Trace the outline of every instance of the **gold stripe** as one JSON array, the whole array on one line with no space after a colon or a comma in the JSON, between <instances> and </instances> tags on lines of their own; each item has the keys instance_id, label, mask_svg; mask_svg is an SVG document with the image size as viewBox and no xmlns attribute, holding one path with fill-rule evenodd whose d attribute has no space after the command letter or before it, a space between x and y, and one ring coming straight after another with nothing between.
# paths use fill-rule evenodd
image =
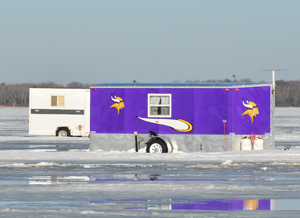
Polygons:
<instances>
[{"instance_id":1,"label":"gold stripe","mask_svg":"<svg viewBox=\"0 0 300 218\"><path fill-rule=\"evenodd\" d=\"M189 127L187 130L183 130L173 129L180 132L189 132L193 130L193 125L187 121L186 120L178 119L176 120L186 123Z\"/></svg>"}]
</instances>

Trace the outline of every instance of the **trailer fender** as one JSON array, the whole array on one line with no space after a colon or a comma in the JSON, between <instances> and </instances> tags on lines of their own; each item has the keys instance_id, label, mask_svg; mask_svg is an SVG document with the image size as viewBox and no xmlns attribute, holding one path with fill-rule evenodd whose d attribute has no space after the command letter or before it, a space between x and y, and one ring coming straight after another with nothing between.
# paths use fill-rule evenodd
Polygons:
<instances>
[{"instance_id":1,"label":"trailer fender","mask_svg":"<svg viewBox=\"0 0 300 218\"><path fill-rule=\"evenodd\" d=\"M178 143L175 139L171 138L169 140L170 144L171 142L172 148L172 152L178 152L179 151L179 147Z\"/></svg>"},{"instance_id":2,"label":"trailer fender","mask_svg":"<svg viewBox=\"0 0 300 218\"><path fill-rule=\"evenodd\" d=\"M159 139L166 143L168 149L168 153L172 153L173 149L172 145L167 137L161 136L153 136L155 137L151 137L147 143L144 144L147 144L156 139Z\"/></svg>"}]
</instances>

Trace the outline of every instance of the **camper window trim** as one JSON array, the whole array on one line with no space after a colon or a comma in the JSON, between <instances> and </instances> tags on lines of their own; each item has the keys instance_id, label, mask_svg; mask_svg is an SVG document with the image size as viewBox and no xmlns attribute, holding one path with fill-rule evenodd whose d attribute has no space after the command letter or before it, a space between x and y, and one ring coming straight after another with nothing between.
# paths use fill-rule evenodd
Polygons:
<instances>
[{"instance_id":1,"label":"camper window trim","mask_svg":"<svg viewBox=\"0 0 300 218\"><path fill-rule=\"evenodd\" d=\"M148 117L163 117L170 118L172 115L172 94L155 93L148 93ZM169 109L169 114L167 115L155 115L151 114L151 107L168 107ZM159 97L157 96L165 97L169 97L169 101L168 103L164 103L162 102L159 104L151 103L151 97Z\"/></svg>"},{"instance_id":2,"label":"camper window trim","mask_svg":"<svg viewBox=\"0 0 300 218\"><path fill-rule=\"evenodd\" d=\"M51 98L50 103L51 107L65 107L65 96L63 95L51 95ZM62 98L62 101L59 100ZM59 104L62 102L62 105Z\"/></svg>"}]
</instances>

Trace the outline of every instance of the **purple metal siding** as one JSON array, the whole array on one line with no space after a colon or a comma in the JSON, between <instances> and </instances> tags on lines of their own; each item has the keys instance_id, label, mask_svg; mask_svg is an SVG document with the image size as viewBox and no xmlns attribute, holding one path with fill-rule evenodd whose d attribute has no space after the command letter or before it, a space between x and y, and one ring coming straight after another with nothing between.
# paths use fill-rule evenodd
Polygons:
<instances>
[{"instance_id":1,"label":"purple metal siding","mask_svg":"<svg viewBox=\"0 0 300 218\"><path fill-rule=\"evenodd\" d=\"M270 132L270 86L262 86L260 87L250 87L240 88L238 92L233 88L229 88L228 92L223 88L96 88L96 91L91 90L91 131L96 131L96 133L121 133L132 134L136 131L140 134L148 134L150 130L160 134L224 134L224 127L223 120L227 121L225 125L226 134L232 133L239 134L262 134ZM181 119L193 124L193 130L189 132L180 132L173 129L171 127L147 122L139 119L136 117L148 118L147 108L148 106L148 93L155 93L172 94L172 117L162 119ZM248 109L243 105L242 98L246 99L256 104L260 113L254 118L252 123L249 115L241 115ZM119 114L117 108L110 108L114 103L111 98L111 94L115 95L123 99L125 107L119 110Z\"/></svg>"},{"instance_id":2,"label":"purple metal siding","mask_svg":"<svg viewBox=\"0 0 300 218\"><path fill-rule=\"evenodd\" d=\"M254 134L259 134L261 135L266 133L270 133L270 127L271 105L271 96L270 98L271 92L270 87L264 86L265 87L240 88L239 91L233 91L232 100L232 131L236 134L243 134L247 135ZM259 114L254 118L253 116L253 122L251 125L251 118L247 115L240 115L247 109L241 103L243 97L248 99L248 101L255 102L259 110Z\"/></svg>"}]
</instances>

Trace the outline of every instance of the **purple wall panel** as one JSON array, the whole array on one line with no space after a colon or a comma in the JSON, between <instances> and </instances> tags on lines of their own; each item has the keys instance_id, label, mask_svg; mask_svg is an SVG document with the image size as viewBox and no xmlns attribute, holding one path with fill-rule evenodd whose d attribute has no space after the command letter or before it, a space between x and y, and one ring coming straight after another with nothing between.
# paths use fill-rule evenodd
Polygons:
<instances>
[{"instance_id":1,"label":"purple wall panel","mask_svg":"<svg viewBox=\"0 0 300 218\"><path fill-rule=\"evenodd\" d=\"M227 135L230 129L230 122L228 122L229 112L229 105L230 93L224 89L202 88L204 89L195 89L194 112L196 116L195 123L195 130L196 134L224 134L224 129L223 120L227 120L226 126L225 130Z\"/></svg>"},{"instance_id":2,"label":"purple wall panel","mask_svg":"<svg viewBox=\"0 0 300 218\"><path fill-rule=\"evenodd\" d=\"M270 87L249 87L245 88L240 88L238 92L232 88L227 91L223 88L97 88L95 91L91 89L91 131L96 131L96 133L126 133L132 134L137 131L140 134L147 134L151 131L161 134L224 134L224 127L223 120L226 120L225 129L226 134L233 132L237 134L262 134L270 132ZM180 119L185 120L193 125L193 130L189 132L179 132L167 126L151 123L138 119L137 116L144 118L148 118L147 106L148 104L148 93L155 93L172 94L172 117L162 119ZM256 105L260 113L254 118L252 124L250 115L242 115L247 109L243 104L242 98L246 99ZM125 106L120 112L115 108L109 108L115 103L111 98L111 94L115 95L123 99Z\"/></svg>"},{"instance_id":3,"label":"purple wall panel","mask_svg":"<svg viewBox=\"0 0 300 218\"><path fill-rule=\"evenodd\" d=\"M90 121L91 125L91 131L95 131L98 133L124 133L125 129L125 118L126 114L124 108L118 116L117 109L109 107L115 103L111 99L111 94L118 94L118 96L122 96L124 101L126 101L125 94L125 89L120 89L116 92L115 90L107 89L98 89L95 91L91 91L91 117Z\"/></svg>"},{"instance_id":4,"label":"purple wall panel","mask_svg":"<svg viewBox=\"0 0 300 218\"><path fill-rule=\"evenodd\" d=\"M251 88L240 88L239 91L233 91L232 104L232 132L239 134L261 134L270 133L270 119L271 113L270 87L255 87ZM242 98L246 99L247 98L249 102L254 102L257 106L259 113L256 117L253 117L253 123L251 123L251 119L249 115L242 115L246 110L242 103Z\"/></svg>"},{"instance_id":5,"label":"purple wall panel","mask_svg":"<svg viewBox=\"0 0 300 218\"><path fill-rule=\"evenodd\" d=\"M147 112L148 114L147 107L148 97L148 93L159 93L159 89L154 89L150 90L146 89L139 89L141 88L135 89L131 88L126 90L126 94L130 100L126 102L125 103L125 107L127 115L127 121L126 119L127 126L126 133L132 133L136 132L141 133L149 133L149 131L152 131L157 133L160 132L160 126L155 124L149 123L141 120L137 118L137 116L141 117L146 118L148 117Z\"/></svg>"}]
</instances>

